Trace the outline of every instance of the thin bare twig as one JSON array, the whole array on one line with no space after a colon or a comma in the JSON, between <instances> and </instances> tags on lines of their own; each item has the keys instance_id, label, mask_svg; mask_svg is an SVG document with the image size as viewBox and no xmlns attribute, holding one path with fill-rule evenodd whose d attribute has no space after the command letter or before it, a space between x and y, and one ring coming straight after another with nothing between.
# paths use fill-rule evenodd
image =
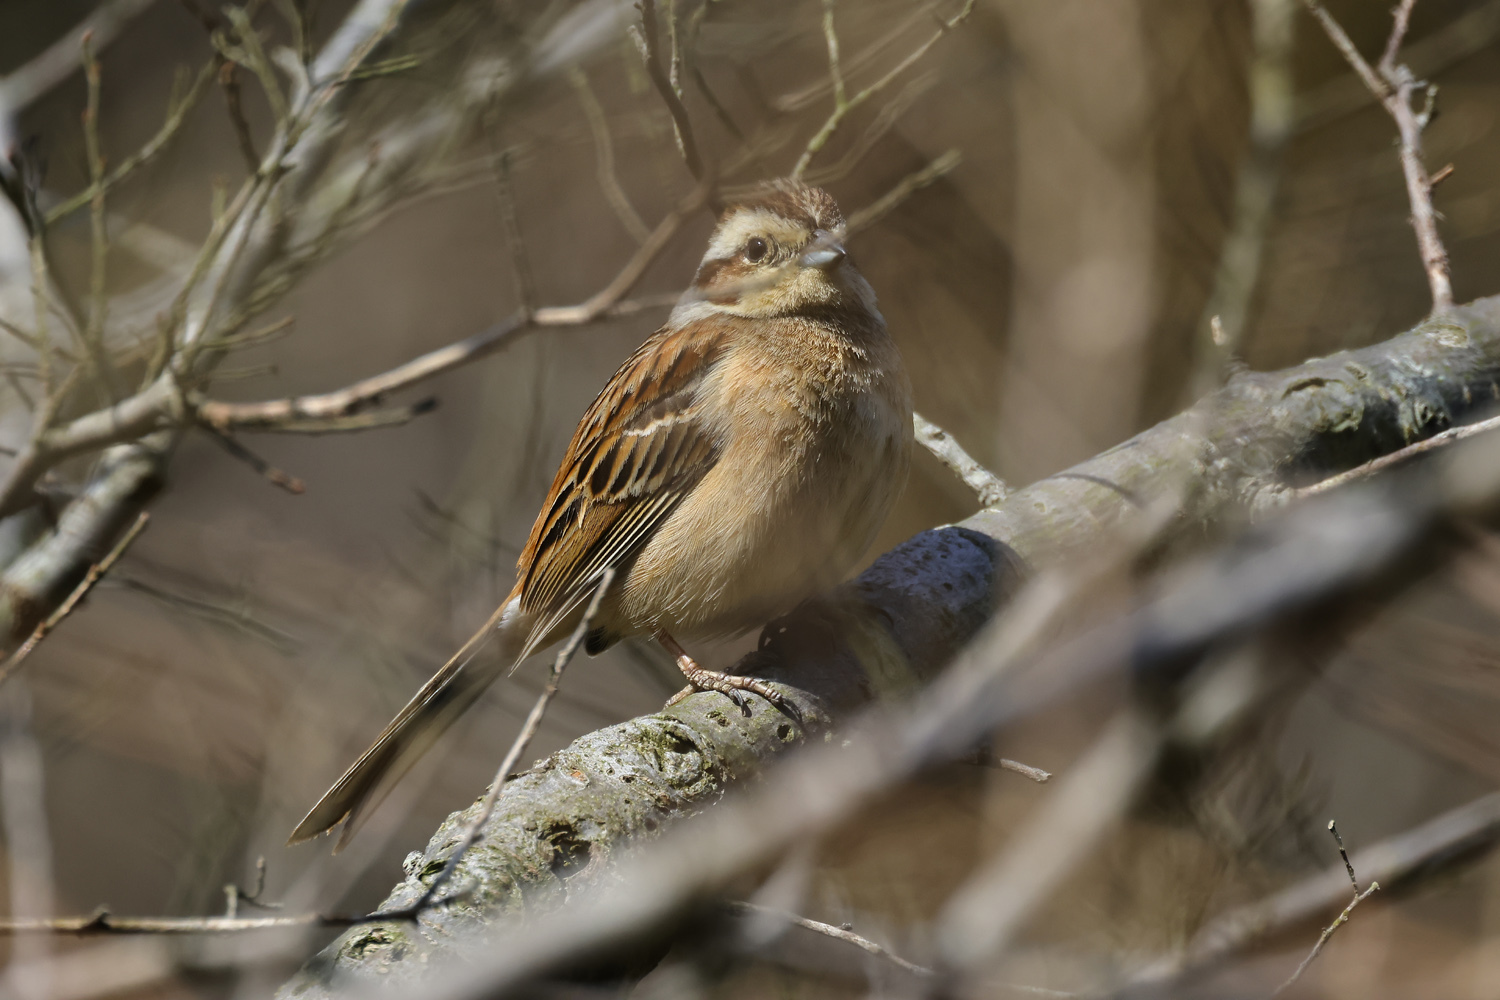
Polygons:
<instances>
[{"instance_id":1,"label":"thin bare twig","mask_svg":"<svg viewBox=\"0 0 1500 1000\"><path fill-rule=\"evenodd\" d=\"M1415 0L1402 0L1394 13L1393 27L1377 69L1369 65L1332 15L1316 0L1302 0L1341 53L1395 121L1400 137L1399 153L1412 213L1411 219L1431 293L1433 314L1450 313L1454 305L1447 253L1437 229L1437 215L1432 203L1432 182L1423 161L1422 134L1431 117L1431 105L1437 90L1432 84L1417 80L1409 68L1396 62ZM1412 103L1419 90L1424 94L1425 107L1419 111Z\"/></svg>"},{"instance_id":2,"label":"thin bare twig","mask_svg":"<svg viewBox=\"0 0 1500 1000\"><path fill-rule=\"evenodd\" d=\"M249 124L243 109L241 90L237 77L238 64L220 54L218 58L217 78L225 99L226 110L236 138L238 148L250 176L255 176L261 168L261 158L255 147Z\"/></svg>"},{"instance_id":3,"label":"thin bare twig","mask_svg":"<svg viewBox=\"0 0 1500 1000\"><path fill-rule=\"evenodd\" d=\"M37 934L64 934L81 935L104 934L218 934L305 927L343 928L366 922L371 918L360 916L330 916L313 913L282 916L252 917L225 916L203 917L118 917L101 908L91 915L40 919L0 919L0 935Z\"/></svg>"},{"instance_id":4,"label":"thin bare twig","mask_svg":"<svg viewBox=\"0 0 1500 1000\"><path fill-rule=\"evenodd\" d=\"M596 175L599 186L619 221L637 243L644 243L651 233L632 205L620 184L616 173L613 146L604 112L591 88L586 74L581 67L574 67L569 74L592 133L596 155Z\"/></svg>"},{"instance_id":5,"label":"thin bare twig","mask_svg":"<svg viewBox=\"0 0 1500 1000\"><path fill-rule=\"evenodd\" d=\"M1045 783L1051 780L1052 774L1042 769L1007 758L998 758L998 765L1001 769L1008 770L1022 775L1038 783Z\"/></svg>"},{"instance_id":6,"label":"thin bare twig","mask_svg":"<svg viewBox=\"0 0 1500 1000\"><path fill-rule=\"evenodd\" d=\"M940 74L935 71L928 71L916 76L905 84L896 95L883 104L860 135L835 162L823 167L811 168L802 176L805 182L818 186L825 186L847 177L868 155L878 141L889 133L914 104L938 82Z\"/></svg>"},{"instance_id":7,"label":"thin bare twig","mask_svg":"<svg viewBox=\"0 0 1500 1000\"><path fill-rule=\"evenodd\" d=\"M697 62L692 60L689 64L689 71L698 90L713 111L720 124L737 140L744 142L746 137L743 131L712 89ZM703 10L708 8L704 5Z\"/></svg>"},{"instance_id":8,"label":"thin bare twig","mask_svg":"<svg viewBox=\"0 0 1500 1000\"><path fill-rule=\"evenodd\" d=\"M132 154L124 159L101 180L103 192L107 193L133 173L137 169L153 161L179 133L189 114L196 105L214 77L214 62L204 64L186 91L169 107L167 116L158 132ZM47 210L45 218L50 225L91 203L96 192L92 186Z\"/></svg>"},{"instance_id":9,"label":"thin bare twig","mask_svg":"<svg viewBox=\"0 0 1500 1000\"><path fill-rule=\"evenodd\" d=\"M63 602L46 618L35 627L29 637L0 666L0 684L4 683L21 665L31 653L74 609L82 601L98 582L123 556L149 522L149 513L143 511L106 556L98 562L90 566L84 577Z\"/></svg>"},{"instance_id":10,"label":"thin bare twig","mask_svg":"<svg viewBox=\"0 0 1500 1000\"><path fill-rule=\"evenodd\" d=\"M580 620L567 641L557 654L545 685L526 720L506 754L480 807L466 826L443 867L434 877L420 897L408 907L399 910L372 914L370 920L414 917L433 903L442 887L452 878L466 852L480 839L484 826L493 812L507 780L537 732L547 709L558 691L562 674L582 643L593 622L603 598L615 579L616 569L610 565L600 574L592 596Z\"/></svg>"},{"instance_id":11,"label":"thin bare twig","mask_svg":"<svg viewBox=\"0 0 1500 1000\"><path fill-rule=\"evenodd\" d=\"M1420 456L1446 447L1469 438L1500 430L1500 417L1494 417L1483 421L1452 428L1351 469L1294 491L1295 497L1300 498L1320 494L1369 477L1405 463Z\"/></svg>"},{"instance_id":12,"label":"thin bare twig","mask_svg":"<svg viewBox=\"0 0 1500 1000\"><path fill-rule=\"evenodd\" d=\"M1393 22L1392 29L1377 67L1381 76L1389 82L1396 73L1398 65L1397 61L1400 49L1409 28L1411 14L1417 0L1402 0L1393 11Z\"/></svg>"},{"instance_id":13,"label":"thin bare twig","mask_svg":"<svg viewBox=\"0 0 1500 1000\"><path fill-rule=\"evenodd\" d=\"M251 4L246 7L227 5L222 10L233 26L240 43L238 48L229 49L226 42L221 46L229 57L249 67L257 78L278 129L287 127L290 119L289 103L252 22L257 4Z\"/></svg>"},{"instance_id":14,"label":"thin bare twig","mask_svg":"<svg viewBox=\"0 0 1500 1000\"><path fill-rule=\"evenodd\" d=\"M637 7L641 14L641 31L648 74L671 115L678 146L686 166L695 180L702 182L705 177L704 163L698 150L690 119L679 92L673 85L661 56L655 4L654 0L638 0Z\"/></svg>"},{"instance_id":15,"label":"thin bare twig","mask_svg":"<svg viewBox=\"0 0 1500 1000\"><path fill-rule=\"evenodd\" d=\"M987 470L969 455L947 432L918 413L913 413L913 420L916 440L954 473L977 494L982 505L987 507L996 504L1009 495L1010 490L1003 481Z\"/></svg>"},{"instance_id":16,"label":"thin bare twig","mask_svg":"<svg viewBox=\"0 0 1500 1000\"><path fill-rule=\"evenodd\" d=\"M272 464L238 441L232 434L210 422L204 421L199 425L233 457L247 464L274 485L294 495L302 495L306 488L304 481Z\"/></svg>"},{"instance_id":17,"label":"thin bare twig","mask_svg":"<svg viewBox=\"0 0 1500 1000\"><path fill-rule=\"evenodd\" d=\"M704 203L709 193L709 184L701 184L671 213L667 215L611 282L587 300L574 306L541 307L530 314L514 316L463 340L425 354L398 367L330 393L252 403L202 402L196 409L201 420L223 429L274 430L287 423L321 423L320 430L361 429L365 426L338 427L333 422L355 415L393 392L470 363L504 346L533 327L585 325L609 315L629 313L660 302L623 302L623 298L667 245L689 215Z\"/></svg>"},{"instance_id":18,"label":"thin bare twig","mask_svg":"<svg viewBox=\"0 0 1500 1000\"><path fill-rule=\"evenodd\" d=\"M1040 768L1007 758L996 756L990 746L983 746L975 753L974 762L981 765L1011 771L1022 775L1038 783L1047 783L1053 777L1052 773Z\"/></svg>"},{"instance_id":19,"label":"thin bare twig","mask_svg":"<svg viewBox=\"0 0 1500 1000\"><path fill-rule=\"evenodd\" d=\"M257 619L237 602L220 602L167 589L139 578L117 572L111 575L104 583L143 595L174 611L199 618L211 624L229 629L256 639L281 652L288 652L299 644L295 636Z\"/></svg>"},{"instance_id":20,"label":"thin bare twig","mask_svg":"<svg viewBox=\"0 0 1500 1000\"><path fill-rule=\"evenodd\" d=\"M919 976L928 977L934 975L933 970L903 958L876 942L857 934L845 927L839 927L792 913L748 902L735 900L725 904L730 911L737 914L772 917L790 924L857 947L906 971Z\"/></svg>"},{"instance_id":21,"label":"thin bare twig","mask_svg":"<svg viewBox=\"0 0 1500 1000\"><path fill-rule=\"evenodd\" d=\"M851 235L874 225L918 191L932 184L957 167L963 159L959 150L952 149L939 156L925 167L906 176L889 191L874 202L852 213L846 223L846 232Z\"/></svg>"},{"instance_id":22,"label":"thin bare twig","mask_svg":"<svg viewBox=\"0 0 1500 1000\"><path fill-rule=\"evenodd\" d=\"M295 322L295 316L287 316L255 330L224 337L205 343L205 348L216 351L227 351L241 349L253 346L262 346L286 336Z\"/></svg>"},{"instance_id":23,"label":"thin bare twig","mask_svg":"<svg viewBox=\"0 0 1500 1000\"><path fill-rule=\"evenodd\" d=\"M1261 271L1264 248L1280 182L1282 154L1295 128L1292 65L1296 0L1252 0L1250 6L1254 47L1247 74L1251 102L1248 146L1236 176L1232 222L1221 246L1213 287L1201 313L1194 371L1188 387L1194 400L1219 387L1239 353Z\"/></svg>"},{"instance_id":24,"label":"thin bare twig","mask_svg":"<svg viewBox=\"0 0 1500 1000\"><path fill-rule=\"evenodd\" d=\"M50 330L50 304L49 275L42 231L32 231L29 237L29 241L35 333L37 344L37 365L44 395L48 398L49 405L45 406L48 420L52 419L57 403L55 391L56 380L53 365L53 351ZM31 435L36 436L46 426L42 420L36 420Z\"/></svg>"},{"instance_id":25,"label":"thin bare twig","mask_svg":"<svg viewBox=\"0 0 1500 1000\"><path fill-rule=\"evenodd\" d=\"M1256 902L1224 913L1207 924L1182 954L1144 970L1134 981L1136 987L1161 987L1190 980L1196 975L1223 967L1224 961L1272 935L1308 921L1339 905L1349 892L1348 870L1356 861L1361 872L1393 887L1419 875L1432 875L1448 870L1448 865L1463 859L1473 859L1500 842L1500 793L1491 793L1437 816L1409 830L1360 851L1355 857Z\"/></svg>"},{"instance_id":26,"label":"thin bare twig","mask_svg":"<svg viewBox=\"0 0 1500 1000\"><path fill-rule=\"evenodd\" d=\"M493 156L496 193L504 236L511 260L515 289L523 315L530 315L536 308L535 284L521 231L512 182L510 150L501 148Z\"/></svg>"},{"instance_id":27,"label":"thin bare twig","mask_svg":"<svg viewBox=\"0 0 1500 1000\"><path fill-rule=\"evenodd\" d=\"M14 116L44 94L71 76L79 67L77 53L84 37L92 36L96 49L106 48L132 19L147 10L156 0L109 0L97 7L90 15L41 53L0 80L0 151L4 151L11 143L10 131Z\"/></svg>"},{"instance_id":28,"label":"thin bare twig","mask_svg":"<svg viewBox=\"0 0 1500 1000\"><path fill-rule=\"evenodd\" d=\"M117 402L120 394L115 382L113 369L106 356L103 340L108 304L106 289L108 250L105 195L105 163L99 136L98 121L101 96L101 67L93 52L91 35L84 34L81 55L87 86L87 101L83 116L86 155L90 177L91 264L89 305L81 339L96 381L108 401Z\"/></svg>"},{"instance_id":29,"label":"thin bare twig","mask_svg":"<svg viewBox=\"0 0 1500 1000\"><path fill-rule=\"evenodd\" d=\"M1379 881L1373 881L1365 891L1360 891L1354 869L1334 821L1330 821L1327 828L1337 843L1339 852L1354 890L1354 897L1333 922L1324 929L1311 951L1288 978L1271 995L1279 996L1299 980L1305 971L1317 957L1335 932L1348 921L1352 912L1357 906L1380 888ZM1409 12L1411 3L1406 1L1398 11L1398 19Z\"/></svg>"},{"instance_id":30,"label":"thin bare twig","mask_svg":"<svg viewBox=\"0 0 1500 1000\"><path fill-rule=\"evenodd\" d=\"M237 883L229 883L224 886L226 901L225 916L231 918L238 917L238 907L241 902L264 909L278 910L283 908L283 904L263 900L267 868L265 856L258 856L256 864L256 877L255 888L249 893L244 892Z\"/></svg>"},{"instance_id":31,"label":"thin bare twig","mask_svg":"<svg viewBox=\"0 0 1500 1000\"><path fill-rule=\"evenodd\" d=\"M839 43L833 17L833 0L824 0L823 28L828 51L829 75L833 87L834 109L821 127L808 142L791 173L793 178L801 178L815 157L827 144L848 114L887 86L924 55L939 40L968 17L974 6L974 0L966 0L960 12L948 19L939 18L937 31L886 74L851 97L847 97L840 62Z\"/></svg>"}]
</instances>

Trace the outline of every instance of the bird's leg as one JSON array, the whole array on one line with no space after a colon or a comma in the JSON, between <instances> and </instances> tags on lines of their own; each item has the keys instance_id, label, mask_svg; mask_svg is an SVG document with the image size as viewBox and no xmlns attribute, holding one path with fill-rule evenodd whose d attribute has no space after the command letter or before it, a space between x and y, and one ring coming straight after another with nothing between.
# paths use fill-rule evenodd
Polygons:
<instances>
[{"instance_id":1,"label":"bird's leg","mask_svg":"<svg viewBox=\"0 0 1500 1000\"><path fill-rule=\"evenodd\" d=\"M749 691L762 697L779 709L785 704L785 698L765 682L754 678L714 671L699 666L674 638L663 630L656 630L655 638L675 659L677 665L689 682L688 686L674 695L663 707L671 707L697 691L717 691L726 695L748 715L749 711L742 692Z\"/></svg>"}]
</instances>

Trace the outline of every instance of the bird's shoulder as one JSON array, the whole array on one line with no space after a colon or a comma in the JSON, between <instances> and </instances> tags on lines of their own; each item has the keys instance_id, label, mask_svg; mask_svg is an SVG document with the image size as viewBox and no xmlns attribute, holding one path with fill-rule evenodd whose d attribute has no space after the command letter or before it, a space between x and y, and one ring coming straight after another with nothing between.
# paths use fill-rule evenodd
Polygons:
<instances>
[{"instance_id":1,"label":"bird's shoulder","mask_svg":"<svg viewBox=\"0 0 1500 1000\"><path fill-rule=\"evenodd\" d=\"M720 450L719 434L706 413L698 391L735 339L733 325L704 321L658 330L620 366L581 418L517 565L523 605L545 607L565 597L605 567L625 561L650 537L653 529L716 461Z\"/></svg>"}]
</instances>

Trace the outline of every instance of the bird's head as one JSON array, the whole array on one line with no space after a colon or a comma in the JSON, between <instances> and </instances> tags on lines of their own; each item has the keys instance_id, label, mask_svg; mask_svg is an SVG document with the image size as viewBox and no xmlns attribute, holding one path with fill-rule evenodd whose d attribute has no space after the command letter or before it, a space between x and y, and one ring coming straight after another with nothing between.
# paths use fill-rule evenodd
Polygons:
<instances>
[{"instance_id":1,"label":"bird's head","mask_svg":"<svg viewBox=\"0 0 1500 1000\"><path fill-rule=\"evenodd\" d=\"M846 225L835 200L825 191L790 179L763 183L746 196L723 209L691 287L674 314L680 320L707 313L723 313L752 318L824 314L832 312L864 312L878 317L872 290L849 261L843 243Z\"/></svg>"}]
</instances>

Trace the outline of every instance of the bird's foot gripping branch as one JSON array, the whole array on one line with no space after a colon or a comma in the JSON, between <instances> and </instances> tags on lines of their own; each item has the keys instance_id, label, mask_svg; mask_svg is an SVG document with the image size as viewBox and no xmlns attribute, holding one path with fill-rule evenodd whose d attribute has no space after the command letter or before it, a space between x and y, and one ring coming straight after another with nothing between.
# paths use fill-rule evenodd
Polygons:
<instances>
[{"instance_id":1,"label":"bird's foot gripping branch","mask_svg":"<svg viewBox=\"0 0 1500 1000\"><path fill-rule=\"evenodd\" d=\"M1500 392L1500 296L1475 302L1385 342L1272 373L1244 373L1187 411L1086 462L1018 491L959 525L926 532L888 553L830 600L809 603L766 629L761 647L736 668L772 680L802 709L806 729L757 699L746 718L720 694L700 693L668 711L590 733L506 785L478 843L460 865L448 894L409 920L378 922L353 929L334 942L285 987L283 996L322 996L351 980L417 977L438 964L432 960L494 924L559 906L577 889L607 881L633 842L657 836L668 822L712 807L727 787L757 773L810 735L825 734L878 694L901 692L931 679L971 640L1031 568L1051 567L1117 539L1123 526L1161 497L1180 498L1167 531L1202 537L1206 528L1270 515L1308 486L1400 453L1447 430L1489 416ZM450 815L383 906L387 912L408 906L441 867L468 817Z\"/></svg>"},{"instance_id":2,"label":"bird's foot gripping branch","mask_svg":"<svg viewBox=\"0 0 1500 1000\"><path fill-rule=\"evenodd\" d=\"M800 719L752 697L743 712L718 692L699 692L669 709L588 734L507 782L475 846L464 854L444 897L406 917L444 867L481 802L448 816L422 852L409 855L404 879L377 910L404 917L355 927L329 946L283 991L284 996L318 996L348 978L420 976L434 957L451 951L499 919L559 906L570 893L606 878L630 842L653 837L672 820L708 807L734 783L756 775L788 750L810 739L828 739L842 720L877 696L897 696L929 680L983 624L1004 594L1022 578L1022 563L992 538L962 526L925 532L881 557L860 578L829 598L810 602L765 628L759 647L735 668L770 681L797 707Z\"/></svg>"}]
</instances>

